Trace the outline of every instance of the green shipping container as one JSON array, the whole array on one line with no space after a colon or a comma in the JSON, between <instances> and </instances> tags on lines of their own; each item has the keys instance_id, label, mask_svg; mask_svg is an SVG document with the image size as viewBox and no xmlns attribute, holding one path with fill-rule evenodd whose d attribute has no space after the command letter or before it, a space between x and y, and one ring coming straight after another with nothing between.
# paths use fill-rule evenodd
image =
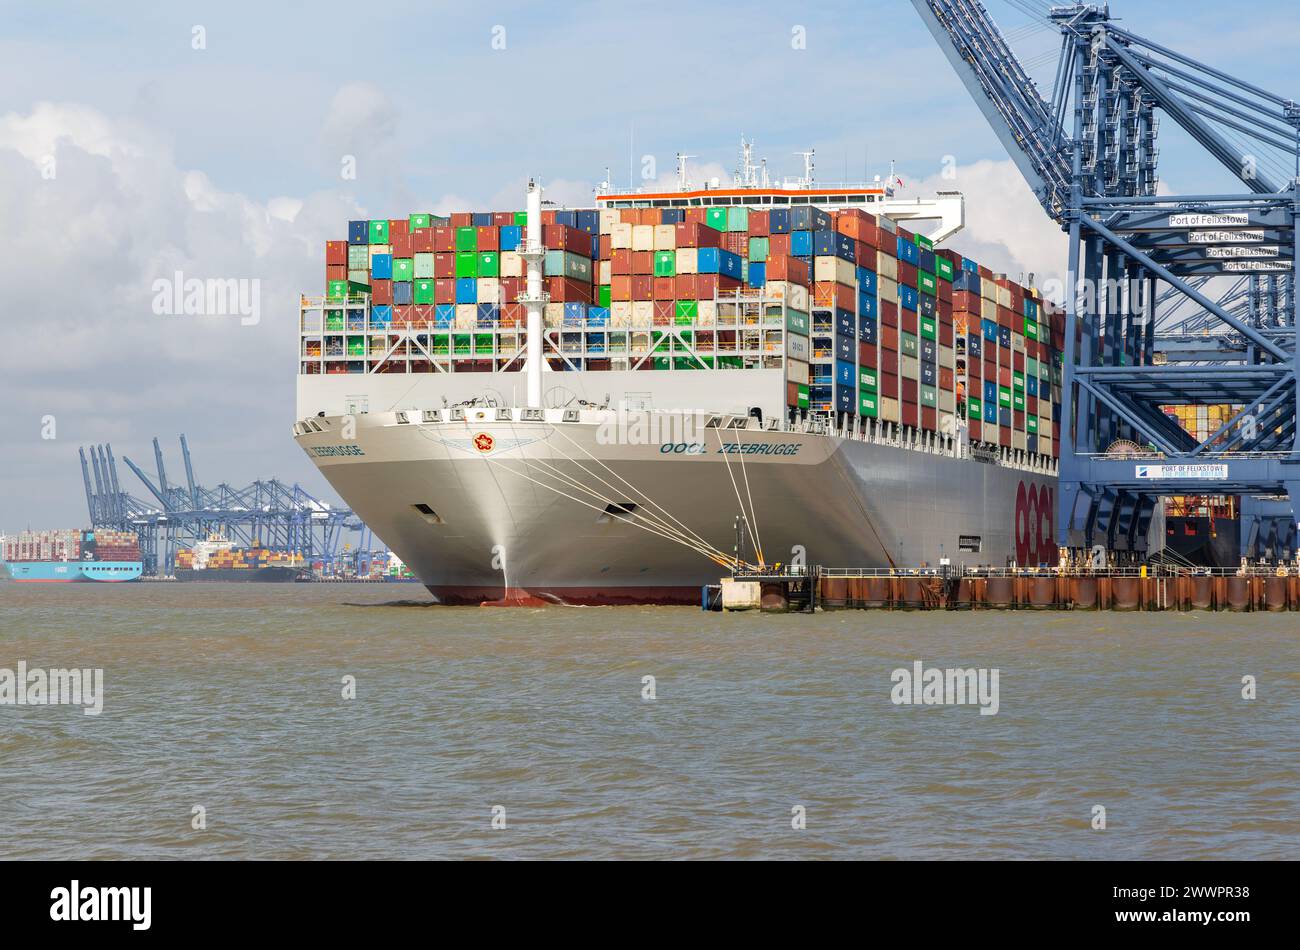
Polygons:
<instances>
[{"instance_id":1,"label":"green shipping container","mask_svg":"<svg viewBox=\"0 0 1300 950\"><path fill-rule=\"evenodd\" d=\"M1028 376L1035 377L1039 376L1039 363L1034 357L1027 357L1025 363L1025 375Z\"/></svg>"},{"instance_id":2,"label":"green shipping container","mask_svg":"<svg viewBox=\"0 0 1300 950\"><path fill-rule=\"evenodd\" d=\"M408 218L408 226L409 230L423 229L431 226L431 215L427 213L411 213Z\"/></svg>"},{"instance_id":3,"label":"green shipping container","mask_svg":"<svg viewBox=\"0 0 1300 950\"><path fill-rule=\"evenodd\" d=\"M455 239L455 247L458 252L469 251L477 251L477 232L475 228L471 226L456 228Z\"/></svg>"},{"instance_id":4,"label":"green shipping container","mask_svg":"<svg viewBox=\"0 0 1300 950\"><path fill-rule=\"evenodd\" d=\"M414 278L434 278L434 253L416 253L413 258L414 264Z\"/></svg>"},{"instance_id":5,"label":"green shipping container","mask_svg":"<svg viewBox=\"0 0 1300 950\"><path fill-rule=\"evenodd\" d=\"M1024 334L1027 339L1034 340L1039 340L1038 327L1036 320L1031 317L1024 317Z\"/></svg>"},{"instance_id":6,"label":"green shipping container","mask_svg":"<svg viewBox=\"0 0 1300 950\"><path fill-rule=\"evenodd\" d=\"M1011 408L1012 402L1010 387L998 386L998 400L1000 408Z\"/></svg>"},{"instance_id":7,"label":"green shipping container","mask_svg":"<svg viewBox=\"0 0 1300 950\"><path fill-rule=\"evenodd\" d=\"M944 258L936 257L936 271L939 278L951 282L954 278L955 274L952 262Z\"/></svg>"},{"instance_id":8,"label":"green shipping container","mask_svg":"<svg viewBox=\"0 0 1300 950\"><path fill-rule=\"evenodd\" d=\"M675 317L678 324L688 324L694 322L698 317L698 301L694 300L682 300L675 303Z\"/></svg>"},{"instance_id":9,"label":"green shipping container","mask_svg":"<svg viewBox=\"0 0 1300 950\"><path fill-rule=\"evenodd\" d=\"M435 285L433 280L418 280L414 282L413 293L413 299L415 304L434 304L435 289Z\"/></svg>"},{"instance_id":10,"label":"green shipping container","mask_svg":"<svg viewBox=\"0 0 1300 950\"><path fill-rule=\"evenodd\" d=\"M807 337L810 327L809 314L795 310L786 309L786 327L787 331L797 333Z\"/></svg>"},{"instance_id":11,"label":"green shipping container","mask_svg":"<svg viewBox=\"0 0 1300 950\"><path fill-rule=\"evenodd\" d=\"M438 333L433 336L433 342L432 351L437 354L445 354L449 353L449 336L444 333Z\"/></svg>"},{"instance_id":12,"label":"green shipping container","mask_svg":"<svg viewBox=\"0 0 1300 950\"><path fill-rule=\"evenodd\" d=\"M462 251L457 253L456 258L456 269L455 273L457 278L478 277L478 253L471 251Z\"/></svg>"},{"instance_id":13,"label":"green shipping container","mask_svg":"<svg viewBox=\"0 0 1300 950\"><path fill-rule=\"evenodd\" d=\"M375 219L369 221L369 244L385 244L389 243L389 222L385 219Z\"/></svg>"},{"instance_id":14,"label":"green shipping container","mask_svg":"<svg viewBox=\"0 0 1300 950\"><path fill-rule=\"evenodd\" d=\"M859 401L859 415L872 418L878 417L878 410L877 397L874 391L868 392L860 390Z\"/></svg>"},{"instance_id":15,"label":"green shipping container","mask_svg":"<svg viewBox=\"0 0 1300 950\"><path fill-rule=\"evenodd\" d=\"M348 265L349 269L369 269L369 252L368 245L349 245L348 254Z\"/></svg>"},{"instance_id":16,"label":"green shipping container","mask_svg":"<svg viewBox=\"0 0 1300 950\"><path fill-rule=\"evenodd\" d=\"M476 334L474 340L476 351L480 353L491 353L493 348L494 334Z\"/></svg>"},{"instance_id":17,"label":"green shipping container","mask_svg":"<svg viewBox=\"0 0 1300 950\"><path fill-rule=\"evenodd\" d=\"M711 208L707 211L705 222L708 226L719 231L727 231L728 209L724 207L722 208Z\"/></svg>"},{"instance_id":18,"label":"green shipping container","mask_svg":"<svg viewBox=\"0 0 1300 950\"><path fill-rule=\"evenodd\" d=\"M917 336L904 332L900 332L900 352L905 355L915 357L919 356L919 348Z\"/></svg>"},{"instance_id":19,"label":"green shipping container","mask_svg":"<svg viewBox=\"0 0 1300 950\"><path fill-rule=\"evenodd\" d=\"M393 260L392 265L392 280L397 281L410 281L415 277L414 268L414 260L411 258L398 258Z\"/></svg>"},{"instance_id":20,"label":"green shipping container","mask_svg":"<svg viewBox=\"0 0 1300 950\"><path fill-rule=\"evenodd\" d=\"M744 232L748 230L748 225L749 209L745 207L736 206L738 207L730 207L726 209L726 230L734 232Z\"/></svg>"},{"instance_id":21,"label":"green shipping container","mask_svg":"<svg viewBox=\"0 0 1300 950\"><path fill-rule=\"evenodd\" d=\"M354 283L368 284L370 279L370 272L367 266L350 270L348 272L348 281Z\"/></svg>"},{"instance_id":22,"label":"green shipping container","mask_svg":"<svg viewBox=\"0 0 1300 950\"><path fill-rule=\"evenodd\" d=\"M859 367L859 387L860 393L876 393L878 389L878 381L877 372L874 368L864 367Z\"/></svg>"},{"instance_id":23,"label":"green shipping container","mask_svg":"<svg viewBox=\"0 0 1300 950\"><path fill-rule=\"evenodd\" d=\"M460 355L470 355L472 351L472 336L467 334L455 334L453 337L453 349L455 354Z\"/></svg>"},{"instance_id":24,"label":"green shipping container","mask_svg":"<svg viewBox=\"0 0 1300 950\"><path fill-rule=\"evenodd\" d=\"M1013 372L1012 376L1013 388L1022 392L1025 388L1024 379L1024 374L1020 372Z\"/></svg>"},{"instance_id":25,"label":"green shipping container","mask_svg":"<svg viewBox=\"0 0 1300 950\"><path fill-rule=\"evenodd\" d=\"M1038 418L1032 414L1026 417L1026 431L1029 433L1038 433Z\"/></svg>"},{"instance_id":26,"label":"green shipping container","mask_svg":"<svg viewBox=\"0 0 1300 950\"><path fill-rule=\"evenodd\" d=\"M1012 407L1014 410L1023 412L1025 408L1025 398L1023 390L1014 390L1013 397Z\"/></svg>"},{"instance_id":27,"label":"green shipping container","mask_svg":"<svg viewBox=\"0 0 1300 950\"><path fill-rule=\"evenodd\" d=\"M933 341L937 340L937 328L935 319L931 317L925 317L923 316L919 318L920 337Z\"/></svg>"},{"instance_id":28,"label":"green shipping container","mask_svg":"<svg viewBox=\"0 0 1300 950\"><path fill-rule=\"evenodd\" d=\"M666 370L671 368L672 362L671 357L663 356L657 356L653 358L654 369L659 370Z\"/></svg>"},{"instance_id":29,"label":"green shipping container","mask_svg":"<svg viewBox=\"0 0 1300 950\"><path fill-rule=\"evenodd\" d=\"M920 392L920 401L921 405L934 408L937 408L937 387L925 384L921 384L919 388Z\"/></svg>"},{"instance_id":30,"label":"green shipping container","mask_svg":"<svg viewBox=\"0 0 1300 950\"><path fill-rule=\"evenodd\" d=\"M797 388L797 407L803 409L808 409L810 405L809 394L809 386L800 384Z\"/></svg>"},{"instance_id":31,"label":"green shipping container","mask_svg":"<svg viewBox=\"0 0 1300 950\"><path fill-rule=\"evenodd\" d=\"M920 234L914 234L914 243L919 247L927 249L933 249L933 242L928 238Z\"/></svg>"},{"instance_id":32,"label":"green shipping container","mask_svg":"<svg viewBox=\"0 0 1300 950\"><path fill-rule=\"evenodd\" d=\"M325 315L326 321L325 326L326 330L332 330L339 331L343 330L345 326L344 319L344 314L342 310L327 310Z\"/></svg>"},{"instance_id":33,"label":"green shipping container","mask_svg":"<svg viewBox=\"0 0 1300 950\"><path fill-rule=\"evenodd\" d=\"M676 275L676 252L672 250L655 251L653 272L655 277L672 277Z\"/></svg>"},{"instance_id":34,"label":"green shipping container","mask_svg":"<svg viewBox=\"0 0 1300 950\"><path fill-rule=\"evenodd\" d=\"M598 306L605 308L609 308L611 304L611 285L600 285L598 291Z\"/></svg>"},{"instance_id":35,"label":"green shipping container","mask_svg":"<svg viewBox=\"0 0 1300 950\"><path fill-rule=\"evenodd\" d=\"M761 263L766 262L769 254L770 244L770 239L766 237L755 237L749 239L748 260L752 263Z\"/></svg>"},{"instance_id":36,"label":"green shipping container","mask_svg":"<svg viewBox=\"0 0 1300 950\"><path fill-rule=\"evenodd\" d=\"M498 253L490 250L489 252L482 252L478 255L477 270L477 276L480 278L491 278L498 277L500 273L500 261Z\"/></svg>"},{"instance_id":37,"label":"green shipping container","mask_svg":"<svg viewBox=\"0 0 1300 950\"><path fill-rule=\"evenodd\" d=\"M931 296L937 296L937 284L935 276L928 272L922 271L918 271L918 290Z\"/></svg>"},{"instance_id":38,"label":"green shipping container","mask_svg":"<svg viewBox=\"0 0 1300 950\"><path fill-rule=\"evenodd\" d=\"M968 399L968 417L971 419L980 420L982 417L982 410L980 400L976 399Z\"/></svg>"},{"instance_id":39,"label":"green shipping container","mask_svg":"<svg viewBox=\"0 0 1300 950\"><path fill-rule=\"evenodd\" d=\"M520 211L514 213L514 225L523 227L527 225L527 212Z\"/></svg>"},{"instance_id":40,"label":"green shipping container","mask_svg":"<svg viewBox=\"0 0 1300 950\"><path fill-rule=\"evenodd\" d=\"M365 356L366 352L365 341L365 337L361 336L353 336L347 338L347 354L350 356Z\"/></svg>"}]
</instances>

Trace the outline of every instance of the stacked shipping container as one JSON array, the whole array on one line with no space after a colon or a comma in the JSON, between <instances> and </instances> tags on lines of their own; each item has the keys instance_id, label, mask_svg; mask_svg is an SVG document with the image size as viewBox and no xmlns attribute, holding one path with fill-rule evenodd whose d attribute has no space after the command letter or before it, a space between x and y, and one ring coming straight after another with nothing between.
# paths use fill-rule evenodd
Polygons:
<instances>
[{"instance_id":1,"label":"stacked shipping container","mask_svg":"<svg viewBox=\"0 0 1300 950\"><path fill-rule=\"evenodd\" d=\"M744 206L543 211L548 328L563 328L579 351L592 352L589 330L670 327L679 340L708 337L710 356L678 357L666 333L655 333L649 369L753 366L734 354L737 344L711 332L728 297L754 296L781 302L787 405L791 408L876 419L927 431L955 434L959 418L965 420L972 442L1059 456L1059 392L1063 318L1039 294L898 226L892 220L855 209L832 212L808 205L759 211ZM329 300L340 300L350 293L370 293L369 341L362 315L358 333L348 335L353 310L327 311L324 342L304 340L304 357L320 357L324 345L328 372L362 372L365 359L401 343L382 329L409 326L455 331L495 331L524 325L525 266L517 252L527 216L515 212L350 222L348 242L328 242L326 253ZM460 352L456 336L443 334L434 352ZM588 359L581 369L610 369L607 359ZM478 339L466 333L467 348Z\"/></svg>"}]
</instances>

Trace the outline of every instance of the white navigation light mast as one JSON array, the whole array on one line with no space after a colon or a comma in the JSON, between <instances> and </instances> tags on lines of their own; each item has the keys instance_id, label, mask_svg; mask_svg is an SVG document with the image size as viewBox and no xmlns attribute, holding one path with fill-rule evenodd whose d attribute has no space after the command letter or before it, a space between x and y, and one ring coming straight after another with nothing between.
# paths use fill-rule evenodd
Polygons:
<instances>
[{"instance_id":1,"label":"white navigation light mast","mask_svg":"<svg viewBox=\"0 0 1300 950\"><path fill-rule=\"evenodd\" d=\"M542 241L542 225L541 221L542 187L530 178L528 183L526 207L527 217L525 240L519 251L527 266L526 292L520 299L525 305L527 316L526 330L525 370L527 381L527 407L542 408L542 353L543 309L549 297L543 290L543 266L545 251Z\"/></svg>"},{"instance_id":2,"label":"white navigation light mast","mask_svg":"<svg viewBox=\"0 0 1300 950\"><path fill-rule=\"evenodd\" d=\"M698 156L684 154L680 152L676 154L677 162L677 169L678 185L679 191L685 191L690 190L690 183L687 172L687 160Z\"/></svg>"}]
</instances>

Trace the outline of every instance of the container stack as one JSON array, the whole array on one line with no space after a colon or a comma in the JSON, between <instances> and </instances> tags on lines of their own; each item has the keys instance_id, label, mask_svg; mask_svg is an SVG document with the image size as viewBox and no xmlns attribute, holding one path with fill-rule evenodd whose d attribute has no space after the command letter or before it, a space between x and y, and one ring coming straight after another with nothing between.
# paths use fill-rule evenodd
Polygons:
<instances>
[{"instance_id":1,"label":"container stack","mask_svg":"<svg viewBox=\"0 0 1300 950\"><path fill-rule=\"evenodd\" d=\"M136 533L101 529L96 529L93 533L94 557L96 561L132 562L140 560L140 551Z\"/></svg>"},{"instance_id":2,"label":"container stack","mask_svg":"<svg viewBox=\"0 0 1300 950\"><path fill-rule=\"evenodd\" d=\"M1165 413L1175 419L1181 427L1199 442L1204 442L1212 436L1239 412L1241 407L1226 404L1190 405L1173 405L1162 407ZM1226 442L1228 437L1226 433L1215 442Z\"/></svg>"},{"instance_id":3,"label":"container stack","mask_svg":"<svg viewBox=\"0 0 1300 950\"><path fill-rule=\"evenodd\" d=\"M48 530L44 531L23 531L15 535L5 537L3 543L3 558L5 562L56 562L81 560L81 533L76 530Z\"/></svg>"},{"instance_id":4,"label":"container stack","mask_svg":"<svg viewBox=\"0 0 1300 950\"><path fill-rule=\"evenodd\" d=\"M1059 456L1059 410L1064 317L1030 289L863 209L831 211L805 205L761 210L744 206L543 211L547 303L543 322L559 341L544 356L555 370L784 368L785 403L790 409L877 420L953 436L964 421L972 441L1012 450ZM526 289L526 266L517 251L527 219L523 212L455 213L445 220L421 213L404 220L350 222L348 241L327 243L328 300L368 293L370 309L327 310L324 335L303 339L305 372L433 371L421 350L454 361L455 372L520 370L525 313L518 296ZM765 308L752 329L736 316L747 299ZM420 329L419 348L394 330Z\"/></svg>"}]
</instances>

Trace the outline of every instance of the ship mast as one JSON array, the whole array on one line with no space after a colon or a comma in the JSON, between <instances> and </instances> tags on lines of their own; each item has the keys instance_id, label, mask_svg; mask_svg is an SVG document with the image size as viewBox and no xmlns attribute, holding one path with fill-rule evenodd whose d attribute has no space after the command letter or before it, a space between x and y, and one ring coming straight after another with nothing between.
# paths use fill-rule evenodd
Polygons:
<instances>
[{"instance_id":1,"label":"ship mast","mask_svg":"<svg viewBox=\"0 0 1300 950\"><path fill-rule=\"evenodd\" d=\"M519 252L527 264L526 293L519 299L524 303L527 314L527 329L525 355L525 370L527 381L527 407L542 408L542 356L543 308L549 296L543 292L543 265L545 253L542 241L541 206L542 188L531 178L528 184L526 205L527 217L525 241Z\"/></svg>"}]
</instances>

